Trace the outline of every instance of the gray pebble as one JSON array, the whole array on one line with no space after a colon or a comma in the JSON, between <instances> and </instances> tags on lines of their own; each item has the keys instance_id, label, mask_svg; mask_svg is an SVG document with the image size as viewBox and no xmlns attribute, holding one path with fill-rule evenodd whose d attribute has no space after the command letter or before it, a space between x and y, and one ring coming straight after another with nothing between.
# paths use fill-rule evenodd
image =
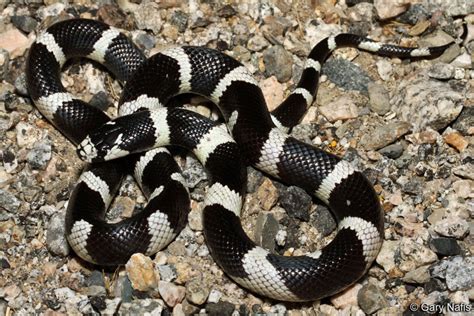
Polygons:
<instances>
[{"instance_id":1,"label":"gray pebble","mask_svg":"<svg viewBox=\"0 0 474 316\"><path fill-rule=\"evenodd\" d=\"M186 167L183 171L182 174L186 182L187 188L191 189L197 186L199 182L200 182L206 179L206 174L201 164L195 159L189 156L187 158Z\"/></svg>"},{"instance_id":2,"label":"gray pebble","mask_svg":"<svg viewBox=\"0 0 474 316\"><path fill-rule=\"evenodd\" d=\"M414 177L402 185L402 191L409 194L416 195L421 195L423 188L424 180Z\"/></svg>"},{"instance_id":3,"label":"gray pebble","mask_svg":"<svg viewBox=\"0 0 474 316\"><path fill-rule=\"evenodd\" d=\"M474 107L464 107L460 114L454 122L453 127L455 129L462 133L462 134L467 135L469 134L469 129L473 127L474 125Z\"/></svg>"},{"instance_id":4,"label":"gray pebble","mask_svg":"<svg viewBox=\"0 0 474 316\"><path fill-rule=\"evenodd\" d=\"M346 0L346 3L348 7L353 6L357 4L365 2L372 3L373 3L373 0Z\"/></svg>"},{"instance_id":5,"label":"gray pebble","mask_svg":"<svg viewBox=\"0 0 474 316\"><path fill-rule=\"evenodd\" d=\"M433 238L430 242L430 248L434 251L439 255L444 256L450 256L457 255L461 253L461 249L456 240L452 238L447 238L442 237L438 238Z\"/></svg>"},{"instance_id":6,"label":"gray pebble","mask_svg":"<svg viewBox=\"0 0 474 316\"><path fill-rule=\"evenodd\" d=\"M430 293L444 291L447 289L446 284L442 281L436 278L430 278L423 286L424 291L429 294Z\"/></svg>"},{"instance_id":7,"label":"gray pebble","mask_svg":"<svg viewBox=\"0 0 474 316\"><path fill-rule=\"evenodd\" d=\"M369 103L370 109L374 112L380 115L383 115L390 111L390 104L389 95L387 91L384 86L373 82L368 82Z\"/></svg>"},{"instance_id":8,"label":"gray pebble","mask_svg":"<svg viewBox=\"0 0 474 316\"><path fill-rule=\"evenodd\" d=\"M233 57L241 62L246 62L250 60L251 59L251 55L248 49L243 46L239 45L238 45L236 46L235 46L232 52L233 52Z\"/></svg>"},{"instance_id":9,"label":"gray pebble","mask_svg":"<svg viewBox=\"0 0 474 316\"><path fill-rule=\"evenodd\" d=\"M7 315L7 310L9 310L8 306L8 302L5 300L6 299L0 298L0 315Z\"/></svg>"},{"instance_id":10,"label":"gray pebble","mask_svg":"<svg viewBox=\"0 0 474 316\"><path fill-rule=\"evenodd\" d=\"M103 312L102 310L102 315L115 315L119 306L122 302L120 298L115 298L113 299L105 299L106 307L106 308Z\"/></svg>"},{"instance_id":11,"label":"gray pebble","mask_svg":"<svg viewBox=\"0 0 474 316\"><path fill-rule=\"evenodd\" d=\"M430 280L429 265L425 265L418 268L414 270L407 272L403 279L404 282L418 284L423 284L429 281Z\"/></svg>"},{"instance_id":12,"label":"gray pebble","mask_svg":"<svg viewBox=\"0 0 474 316\"><path fill-rule=\"evenodd\" d=\"M452 169L452 172L456 175L462 178L466 178L469 179L474 180L474 164L472 163L466 162L466 164L462 165Z\"/></svg>"},{"instance_id":13,"label":"gray pebble","mask_svg":"<svg viewBox=\"0 0 474 316\"><path fill-rule=\"evenodd\" d=\"M432 65L428 72L428 74L431 78L440 79L444 80L453 78L455 70L454 66L451 65L446 63L437 63L433 65Z\"/></svg>"},{"instance_id":14,"label":"gray pebble","mask_svg":"<svg viewBox=\"0 0 474 316\"><path fill-rule=\"evenodd\" d=\"M271 213L265 212L261 212L258 216L255 226L254 235L254 239L256 243L264 248L268 249L271 251L275 249L276 245L275 237L279 230L279 223Z\"/></svg>"},{"instance_id":15,"label":"gray pebble","mask_svg":"<svg viewBox=\"0 0 474 316\"><path fill-rule=\"evenodd\" d=\"M104 286L98 285L93 285L83 288L83 294L84 294L90 297L105 296L106 294L106 290Z\"/></svg>"},{"instance_id":16,"label":"gray pebble","mask_svg":"<svg viewBox=\"0 0 474 316\"><path fill-rule=\"evenodd\" d=\"M322 205L318 205L315 211L311 215L310 224L316 228L324 237L327 236L336 229L337 225L331 213L328 208Z\"/></svg>"},{"instance_id":17,"label":"gray pebble","mask_svg":"<svg viewBox=\"0 0 474 316\"><path fill-rule=\"evenodd\" d=\"M404 150L404 149L403 145L399 143L395 143L387 146L379 150L380 153L385 156L392 159L396 159L400 157L402 154Z\"/></svg>"},{"instance_id":18,"label":"gray pebble","mask_svg":"<svg viewBox=\"0 0 474 316\"><path fill-rule=\"evenodd\" d=\"M159 265L158 268L160 276L160 280L171 282L172 281L177 277L176 272L173 266L166 264L164 265Z\"/></svg>"},{"instance_id":19,"label":"gray pebble","mask_svg":"<svg viewBox=\"0 0 474 316\"><path fill-rule=\"evenodd\" d=\"M217 12L217 14L220 18L221 17L227 18L232 16L238 13L237 12L231 5L224 5L224 6L220 8Z\"/></svg>"},{"instance_id":20,"label":"gray pebble","mask_svg":"<svg viewBox=\"0 0 474 316\"><path fill-rule=\"evenodd\" d=\"M407 11L400 15L397 19L399 21L403 23L414 25L420 21L427 20L429 19L431 14L430 13L422 4L414 4L409 7Z\"/></svg>"},{"instance_id":21,"label":"gray pebble","mask_svg":"<svg viewBox=\"0 0 474 316\"><path fill-rule=\"evenodd\" d=\"M186 299L193 304L197 305L201 305L205 303L209 295L210 291L208 287L204 285L202 279L200 278L196 278L189 281L186 285Z\"/></svg>"},{"instance_id":22,"label":"gray pebble","mask_svg":"<svg viewBox=\"0 0 474 316\"><path fill-rule=\"evenodd\" d=\"M6 75L7 74L9 70L9 66L10 56L8 51L2 48L0 48L0 80L4 80Z\"/></svg>"},{"instance_id":23,"label":"gray pebble","mask_svg":"<svg viewBox=\"0 0 474 316\"><path fill-rule=\"evenodd\" d=\"M178 27L178 31L182 33L183 32L185 31L188 23L189 15L184 12L180 10L178 10L173 13L170 20L170 23Z\"/></svg>"},{"instance_id":24,"label":"gray pebble","mask_svg":"<svg viewBox=\"0 0 474 316\"><path fill-rule=\"evenodd\" d=\"M106 301L106 297L105 294L103 295L99 295L90 297L90 303L91 305L94 309L94 311L102 311L106 309L108 305ZM105 292L105 289L104 290Z\"/></svg>"},{"instance_id":25,"label":"gray pebble","mask_svg":"<svg viewBox=\"0 0 474 316\"><path fill-rule=\"evenodd\" d=\"M134 289L133 288L130 279L126 276L124 276L122 282L118 282L118 284L122 284L121 285L120 297L123 302L131 302L133 298Z\"/></svg>"},{"instance_id":26,"label":"gray pebble","mask_svg":"<svg viewBox=\"0 0 474 316\"><path fill-rule=\"evenodd\" d=\"M358 293L357 297L359 305L364 312L368 314L372 314L381 309L389 305L386 299L384 294L380 288L374 284L370 283L363 286Z\"/></svg>"},{"instance_id":27,"label":"gray pebble","mask_svg":"<svg viewBox=\"0 0 474 316\"><path fill-rule=\"evenodd\" d=\"M92 97L89 102L89 104L103 111L106 111L109 107L111 104L111 102L109 102L109 97L107 93L103 91L100 91L95 94Z\"/></svg>"},{"instance_id":28,"label":"gray pebble","mask_svg":"<svg viewBox=\"0 0 474 316\"><path fill-rule=\"evenodd\" d=\"M92 286L105 286L104 277L102 272L97 270L95 270L86 278L85 283L85 285L89 287Z\"/></svg>"},{"instance_id":29,"label":"gray pebble","mask_svg":"<svg viewBox=\"0 0 474 316\"><path fill-rule=\"evenodd\" d=\"M448 1L428 0L427 5L428 10L433 11L431 12L438 11L443 12L444 15L449 16L464 16L474 12L474 1L464 0L452 0Z\"/></svg>"},{"instance_id":30,"label":"gray pebble","mask_svg":"<svg viewBox=\"0 0 474 316\"><path fill-rule=\"evenodd\" d=\"M119 310L114 313L121 315L162 315L163 310L165 309L165 305L163 301L159 299L154 299L147 298L139 300L134 300L130 302L124 303L121 304Z\"/></svg>"},{"instance_id":31,"label":"gray pebble","mask_svg":"<svg viewBox=\"0 0 474 316\"><path fill-rule=\"evenodd\" d=\"M466 97L466 86L462 84L454 84L449 81L448 82L431 79L427 81L425 77L421 77L401 82L399 88L394 93L392 109L396 112L399 119L409 122L413 125L415 132L424 130L427 126L435 130L443 129L456 119L463 108Z\"/></svg>"},{"instance_id":32,"label":"gray pebble","mask_svg":"<svg viewBox=\"0 0 474 316\"><path fill-rule=\"evenodd\" d=\"M145 32L141 32L135 37L135 41L137 45L141 48L148 50L149 50L155 46L156 42L156 37L152 35Z\"/></svg>"},{"instance_id":33,"label":"gray pebble","mask_svg":"<svg viewBox=\"0 0 474 316\"><path fill-rule=\"evenodd\" d=\"M431 275L437 278L446 280L446 284L449 290L454 291L463 290L467 290L474 287L474 257L468 257L456 256L436 263L431 269Z\"/></svg>"},{"instance_id":34,"label":"gray pebble","mask_svg":"<svg viewBox=\"0 0 474 316\"><path fill-rule=\"evenodd\" d=\"M263 36L259 35L256 35L254 36L248 40L247 45L247 47L250 51L257 52L261 51L269 45L269 43Z\"/></svg>"},{"instance_id":35,"label":"gray pebble","mask_svg":"<svg viewBox=\"0 0 474 316\"><path fill-rule=\"evenodd\" d=\"M50 142L47 139L38 143L28 152L27 157L27 161L32 169L44 170L51 159L52 155Z\"/></svg>"},{"instance_id":36,"label":"gray pebble","mask_svg":"<svg viewBox=\"0 0 474 316\"><path fill-rule=\"evenodd\" d=\"M351 62L345 59L339 58L334 59L326 61L322 68L322 73L328 76L329 80L336 84L338 86L346 90L354 90L362 92L360 93L368 94L368 85L372 80L367 74L367 73L358 66Z\"/></svg>"},{"instance_id":37,"label":"gray pebble","mask_svg":"<svg viewBox=\"0 0 474 316\"><path fill-rule=\"evenodd\" d=\"M0 189L0 208L6 210L7 212L14 213L18 210L21 204L20 200L19 200L11 193L7 191Z\"/></svg>"},{"instance_id":38,"label":"gray pebble","mask_svg":"<svg viewBox=\"0 0 474 316\"><path fill-rule=\"evenodd\" d=\"M292 55L280 45L276 45L266 49L263 53L263 59L265 66L265 75L270 76L275 75L279 82L285 82L291 79L292 73L292 66L293 62Z\"/></svg>"},{"instance_id":39,"label":"gray pebble","mask_svg":"<svg viewBox=\"0 0 474 316\"><path fill-rule=\"evenodd\" d=\"M402 155L395 160L395 167L397 167L399 169L404 169L408 167L413 160L413 156L408 153L403 153Z\"/></svg>"},{"instance_id":40,"label":"gray pebble","mask_svg":"<svg viewBox=\"0 0 474 316\"><path fill-rule=\"evenodd\" d=\"M364 134L361 138L360 143L365 149L370 150L376 150L384 147L390 144L402 136L409 132L411 128L411 124L407 122L401 121L396 122L389 122L389 123L377 126L372 132Z\"/></svg>"},{"instance_id":41,"label":"gray pebble","mask_svg":"<svg viewBox=\"0 0 474 316\"><path fill-rule=\"evenodd\" d=\"M203 28L211 24L211 21L207 19L199 17L195 20L195 21L191 26L190 28L193 29L199 28Z\"/></svg>"},{"instance_id":42,"label":"gray pebble","mask_svg":"<svg viewBox=\"0 0 474 316\"><path fill-rule=\"evenodd\" d=\"M29 16L12 16L11 19L12 24L17 28L22 31L26 33L30 33L30 32L34 31L38 23L35 19Z\"/></svg>"},{"instance_id":43,"label":"gray pebble","mask_svg":"<svg viewBox=\"0 0 474 316\"><path fill-rule=\"evenodd\" d=\"M263 181L263 175L260 171L255 169L251 167L247 167L247 193L252 193L256 191Z\"/></svg>"},{"instance_id":44,"label":"gray pebble","mask_svg":"<svg viewBox=\"0 0 474 316\"><path fill-rule=\"evenodd\" d=\"M280 204L286 211L289 216L306 222L310 220L309 211L312 203L312 199L310 195L304 190L295 186L291 186L286 188L279 190L279 200Z\"/></svg>"},{"instance_id":45,"label":"gray pebble","mask_svg":"<svg viewBox=\"0 0 474 316\"><path fill-rule=\"evenodd\" d=\"M48 224L47 228L46 245L48 250L52 253L59 256L66 257L70 252L70 248L66 238L65 223L65 214L59 213L52 216Z\"/></svg>"},{"instance_id":46,"label":"gray pebble","mask_svg":"<svg viewBox=\"0 0 474 316\"><path fill-rule=\"evenodd\" d=\"M235 310L235 306L231 303L229 302L221 301L217 303L210 303L206 304L206 309L207 315L212 316L228 316L232 315L233 311Z\"/></svg>"},{"instance_id":47,"label":"gray pebble","mask_svg":"<svg viewBox=\"0 0 474 316\"><path fill-rule=\"evenodd\" d=\"M27 87L26 79L26 75L25 73L22 73L15 79L14 84L15 90L17 94L27 97L29 94Z\"/></svg>"},{"instance_id":48,"label":"gray pebble","mask_svg":"<svg viewBox=\"0 0 474 316\"><path fill-rule=\"evenodd\" d=\"M280 304L273 305L270 310L270 313L273 315L286 315L287 313L287 308L282 303L278 303Z\"/></svg>"},{"instance_id":49,"label":"gray pebble","mask_svg":"<svg viewBox=\"0 0 474 316\"><path fill-rule=\"evenodd\" d=\"M7 259L5 258L0 258L0 268L5 269L9 269L11 266Z\"/></svg>"}]
</instances>

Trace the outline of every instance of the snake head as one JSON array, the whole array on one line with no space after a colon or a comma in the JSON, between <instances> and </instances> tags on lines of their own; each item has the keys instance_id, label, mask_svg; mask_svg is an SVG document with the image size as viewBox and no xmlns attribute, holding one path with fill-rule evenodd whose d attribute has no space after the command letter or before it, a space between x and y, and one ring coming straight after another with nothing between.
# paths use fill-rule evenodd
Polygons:
<instances>
[{"instance_id":1,"label":"snake head","mask_svg":"<svg viewBox=\"0 0 474 316\"><path fill-rule=\"evenodd\" d=\"M123 126L114 121L110 121L88 135L77 147L77 153L82 160L89 162L98 162L111 160L128 155L130 152L120 147L123 145L124 130Z\"/></svg>"}]
</instances>

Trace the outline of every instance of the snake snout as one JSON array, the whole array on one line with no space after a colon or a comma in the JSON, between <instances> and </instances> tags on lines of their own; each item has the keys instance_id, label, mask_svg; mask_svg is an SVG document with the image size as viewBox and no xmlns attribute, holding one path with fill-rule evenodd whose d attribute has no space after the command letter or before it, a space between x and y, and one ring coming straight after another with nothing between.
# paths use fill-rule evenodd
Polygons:
<instances>
[{"instance_id":1,"label":"snake snout","mask_svg":"<svg viewBox=\"0 0 474 316\"><path fill-rule=\"evenodd\" d=\"M78 145L77 152L81 159L90 162L98 162L118 158L112 155L115 148L120 146L123 133L123 128L119 125L115 124L115 122L109 122L91 133Z\"/></svg>"}]
</instances>

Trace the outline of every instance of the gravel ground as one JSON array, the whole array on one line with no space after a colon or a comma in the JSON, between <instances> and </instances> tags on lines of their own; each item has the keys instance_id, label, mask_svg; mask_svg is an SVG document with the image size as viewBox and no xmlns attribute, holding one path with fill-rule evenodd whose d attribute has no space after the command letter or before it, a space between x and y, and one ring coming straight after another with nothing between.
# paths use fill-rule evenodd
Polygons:
<instances>
[{"instance_id":1,"label":"gravel ground","mask_svg":"<svg viewBox=\"0 0 474 316\"><path fill-rule=\"evenodd\" d=\"M188 315L197 313L215 315L267 315L406 314L440 311L434 308L452 306L466 316L474 298L474 211L474 69L474 2L458 0L447 1L427 0L400 2L417 4L397 6L395 1L322 0L318 1L257 0L237 1L193 0L127 1L51 0L0 0L0 160L0 315L43 314L47 315L112 314ZM341 32L354 32L383 42L412 46L441 45L459 37L462 21L468 22L468 36L436 59L411 61L376 56L353 49L339 49L325 64L318 97L293 135L344 157L366 173L376 188L385 212L385 241L381 252L365 277L343 293L314 303L285 304L252 295L229 280L211 258L202 234L201 213L207 177L193 156L181 156L179 160L193 199L188 225L172 244L152 258L134 255L124 269L103 270L79 260L70 250L64 237L63 220L68 197L84 165L77 157L73 146L39 114L28 97L24 78L25 56L38 31L57 21L72 17L95 18L123 29L150 55L174 44L203 45L224 51L244 63L256 76L271 108L275 107L297 82L306 56L313 45L327 36ZM302 189L281 185L249 167L249 181L243 220L244 229L260 244L278 253L296 255L324 246L335 234L335 223L327 208L318 204ZM64 86L114 116L121 87L103 68L81 61L68 66L63 73ZM109 214L110 219L125 217L142 208L145 202L132 178L127 178ZM211 118L217 114L201 104L203 100L193 99L191 107Z\"/></svg>"}]
</instances>

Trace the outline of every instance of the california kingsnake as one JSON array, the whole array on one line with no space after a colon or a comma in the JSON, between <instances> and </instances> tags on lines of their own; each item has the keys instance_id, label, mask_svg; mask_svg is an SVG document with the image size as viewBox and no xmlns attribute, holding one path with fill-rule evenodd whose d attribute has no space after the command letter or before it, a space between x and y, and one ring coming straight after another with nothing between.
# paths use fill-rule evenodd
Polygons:
<instances>
[{"instance_id":1,"label":"california kingsnake","mask_svg":"<svg viewBox=\"0 0 474 316\"><path fill-rule=\"evenodd\" d=\"M383 239L383 216L377 195L365 176L337 157L290 137L285 131L297 124L316 95L321 65L333 49L344 46L355 47L382 55L404 57L436 56L442 53L449 45L431 48L405 48L382 44L351 34L341 34L324 39L312 49L297 87L272 114L268 113L262 93L253 77L239 62L221 52L201 47L178 47L167 50L146 59L136 46L114 28L93 20L76 19L57 23L40 34L30 50L26 72L30 95L43 115L74 143L79 143L78 153L84 160L97 162L82 174L69 202L66 221L68 240L75 252L85 260L102 265L124 264L134 252L154 253L170 242L184 225L189 206L189 198L174 160L162 148L107 162L99 162L170 144L182 146L192 151L209 171L210 181L203 212L204 230L207 244L214 259L233 280L252 291L278 300L293 301L315 300L339 292L360 278L375 259ZM246 178L245 164L251 165L284 182L302 187L329 205L339 223L337 235L331 243L320 251L297 257L279 256L255 245L242 230L239 217ZM122 82L126 82L119 104L121 117L112 121L102 112L73 97L62 87L59 76L62 66L70 57L86 57L102 63ZM125 172L131 167L149 202L144 211L136 216L117 224L104 224L104 214ZM215 123L198 114L177 107L165 107L172 96L189 92L203 95L218 105L227 125Z\"/></svg>"}]
</instances>

